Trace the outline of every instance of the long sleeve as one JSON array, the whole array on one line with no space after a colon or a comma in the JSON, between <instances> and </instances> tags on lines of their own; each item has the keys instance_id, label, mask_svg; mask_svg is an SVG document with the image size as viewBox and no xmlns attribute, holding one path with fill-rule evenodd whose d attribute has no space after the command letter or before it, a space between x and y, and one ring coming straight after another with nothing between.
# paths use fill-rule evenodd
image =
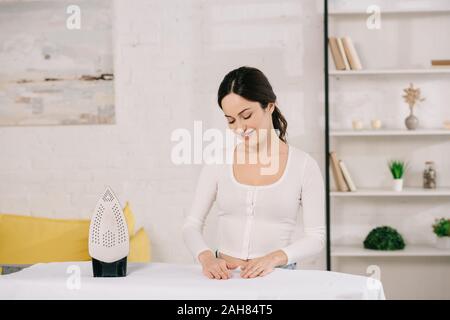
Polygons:
<instances>
[{"instance_id":1,"label":"long sleeve","mask_svg":"<svg viewBox=\"0 0 450 320\"><path fill-rule=\"evenodd\" d=\"M288 258L288 264L316 255L323 249L325 240L325 194L323 178L319 167L315 159L308 155L305 165L304 172L304 176L301 194L301 204L303 211L303 227L304 235L297 240L282 249L286 254Z\"/></svg>"},{"instance_id":2,"label":"long sleeve","mask_svg":"<svg viewBox=\"0 0 450 320\"><path fill-rule=\"evenodd\" d=\"M183 238L186 245L194 257L195 261L199 263L198 254L205 250L211 250L205 242L202 234L205 220L216 198L217 188L217 184L216 165L212 164L204 164L198 180L194 196L190 209L186 217L182 228Z\"/></svg>"}]
</instances>

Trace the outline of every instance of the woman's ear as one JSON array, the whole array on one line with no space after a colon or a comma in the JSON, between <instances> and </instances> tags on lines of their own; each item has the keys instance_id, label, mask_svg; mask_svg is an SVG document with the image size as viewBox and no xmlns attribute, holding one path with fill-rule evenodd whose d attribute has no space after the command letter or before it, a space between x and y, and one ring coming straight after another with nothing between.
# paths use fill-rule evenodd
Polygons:
<instances>
[{"instance_id":1,"label":"woman's ear","mask_svg":"<svg viewBox=\"0 0 450 320\"><path fill-rule=\"evenodd\" d=\"M270 114L272 114L275 109L276 104L274 103L269 103L268 106Z\"/></svg>"}]
</instances>

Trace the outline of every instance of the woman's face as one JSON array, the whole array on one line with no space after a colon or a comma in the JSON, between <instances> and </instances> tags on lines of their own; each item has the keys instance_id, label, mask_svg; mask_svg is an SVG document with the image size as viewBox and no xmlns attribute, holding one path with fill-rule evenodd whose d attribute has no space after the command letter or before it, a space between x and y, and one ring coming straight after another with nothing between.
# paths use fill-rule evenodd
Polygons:
<instances>
[{"instance_id":1,"label":"woman's face","mask_svg":"<svg viewBox=\"0 0 450 320\"><path fill-rule=\"evenodd\" d=\"M246 143L260 143L262 138L270 134L270 130L273 129L272 117L272 113L274 109L274 104L270 103L266 109L261 108L260 102L250 101L234 93L230 93L222 99L222 109L227 120L229 128L242 137Z\"/></svg>"}]
</instances>

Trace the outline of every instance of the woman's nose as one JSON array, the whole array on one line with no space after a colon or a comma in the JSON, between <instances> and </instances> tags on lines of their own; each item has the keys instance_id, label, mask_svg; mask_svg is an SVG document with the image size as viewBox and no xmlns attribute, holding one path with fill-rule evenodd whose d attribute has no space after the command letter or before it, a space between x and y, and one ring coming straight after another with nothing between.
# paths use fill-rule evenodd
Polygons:
<instances>
[{"instance_id":1,"label":"woman's nose","mask_svg":"<svg viewBox=\"0 0 450 320\"><path fill-rule=\"evenodd\" d=\"M232 129L235 130L242 130L244 133L247 128L248 127L244 124L239 121L241 120L235 120L235 121L232 125Z\"/></svg>"},{"instance_id":2,"label":"woman's nose","mask_svg":"<svg viewBox=\"0 0 450 320\"><path fill-rule=\"evenodd\" d=\"M242 130L243 130L244 133L247 128L247 125L241 121L240 120L239 125L238 127Z\"/></svg>"},{"instance_id":3,"label":"woman's nose","mask_svg":"<svg viewBox=\"0 0 450 320\"><path fill-rule=\"evenodd\" d=\"M236 126L234 129L235 132L239 134L241 134L245 132L246 132L247 129L246 126Z\"/></svg>"}]
</instances>

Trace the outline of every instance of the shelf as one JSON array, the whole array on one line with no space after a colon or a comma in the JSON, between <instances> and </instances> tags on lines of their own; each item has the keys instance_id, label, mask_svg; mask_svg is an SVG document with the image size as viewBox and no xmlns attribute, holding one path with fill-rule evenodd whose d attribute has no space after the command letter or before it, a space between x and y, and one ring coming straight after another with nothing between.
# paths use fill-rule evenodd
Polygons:
<instances>
[{"instance_id":1,"label":"shelf","mask_svg":"<svg viewBox=\"0 0 450 320\"><path fill-rule=\"evenodd\" d=\"M398 129L390 129L368 130L352 130L335 130L330 132L330 136L341 137L376 136L445 136L450 135L450 129L420 129L416 130Z\"/></svg>"},{"instance_id":2,"label":"shelf","mask_svg":"<svg viewBox=\"0 0 450 320\"><path fill-rule=\"evenodd\" d=\"M383 16L383 14L443 14L450 13L450 8L435 9L425 8L395 9L394 8L390 9L385 9L381 8L380 12ZM337 10L331 10L327 13L332 17L334 16L355 15L369 15L365 10L347 10L339 9Z\"/></svg>"},{"instance_id":3,"label":"shelf","mask_svg":"<svg viewBox=\"0 0 450 320\"><path fill-rule=\"evenodd\" d=\"M368 197L366 196L375 197L392 197L415 196L446 196L450 197L450 187L443 187L435 189L429 189L429 190L419 187L404 187L402 191L396 191L385 188L386 189L374 188L358 188L358 190L353 192L349 192L331 191L329 196L338 197Z\"/></svg>"},{"instance_id":4,"label":"shelf","mask_svg":"<svg viewBox=\"0 0 450 320\"><path fill-rule=\"evenodd\" d=\"M341 246L335 246L331 248L331 256L336 257L429 257L433 256L438 257L450 257L450 250L436 248L431 245L414 245L406 245L404 250L388 251L374 250L366 249L362 246L355 245Z\"/></svg>"},{"instance_id":5,"label":"shelf","mask_svg":"<svg viewBox=\"0 0 450 320\"><path fill-rule=\"evenodd\" d=\"M373 69L351 70L329 70L329 76L348 76L371 75L398 75L421 74L450 74L450 67L439 67L435 68L431 68L411 69Z\"/></svg>"},{"instance_id":6,"label":"shelf","mask_svg":"<svg viewBox=\"0 0 450 320\"><path fill-rule=\"evenodd\" d=\"M403 95L401 83L420 82L419 87L432 88L437 101L448 101L449 92L445 86L450 80L450 66L431 66L431 59L444 59L449 46L442 31L447 29L450 16L450 0L388 1L333 0L325 2L326 15L324 20L325 108L326 129L325 134L326 153L336 148L351 158L356 154L369 156L380 147L387 146L397 149L408 148L410 143L432 146L432 150L425 149L425 157L447 159L446 146L435 143L450 141L450 131L445 122L445 117L433 124L411 131L401 124L390 124L381 118L382 128L373 129L370 121L379 110L366 109L360 112L367 116L362 129L353 129L351 122L351 114L359 111L342 109L350 101L356 106L367 96L373 93L378 100L386 99L386 94ZM450 249L439 249L425 239L416 244L408 243L404 250L384 251L365 249L362 242L357 240L352 245L347 232L353 230L357 238L366 236L359 228L373 224L395 226L408 217L411 210L419 217L409 233L416 236L426 228L432 231L424 219L437 207L450 203L450 181L443 181L437 189L424 189L421 184L422 171L415 172L417 183L412 182L403 186L403 191L395 191L389 182L394 183L390 172L385 183L356 183L357 191L341 192L337 190L334 176L330 166L326 172L328 190L326 211L328 236L327 247L327 270L339 271L348 266L354 267L363 261L395 261L407 268L409 263L419 263L421 268L428 272L427 260L439 260L439 265L450 263ZM339 37L350 36L363 65L362 70L336 70L329 42L329 36ZM376 12L366 12L367 7L378 4L380 17L386 19L387 29L374 36L370 26L363 28L367 22L374 22ZM401 34L386 57L375 49L383 47L383 41L399 29ZM369 164L365 180L369 181L380 177L375 164ZM361 206L370 214L362 220L356 215L345 215ZM413 52L407 50L412 34L417 42L426 44ZM400 213L394 217L374 214L380 207ZM445 108L443 104L437 104L434 114L442 114ZM396 105L376 105L387 112ZM438 41L439 54L433 46L434 40ZM395 277L401 274L394 270L389 270ZM407 275L408 281L415 280ZM408 156L416 158L416 153ZM368 50L359 52L358 48Z\"/></svg>"}]
</instances>

